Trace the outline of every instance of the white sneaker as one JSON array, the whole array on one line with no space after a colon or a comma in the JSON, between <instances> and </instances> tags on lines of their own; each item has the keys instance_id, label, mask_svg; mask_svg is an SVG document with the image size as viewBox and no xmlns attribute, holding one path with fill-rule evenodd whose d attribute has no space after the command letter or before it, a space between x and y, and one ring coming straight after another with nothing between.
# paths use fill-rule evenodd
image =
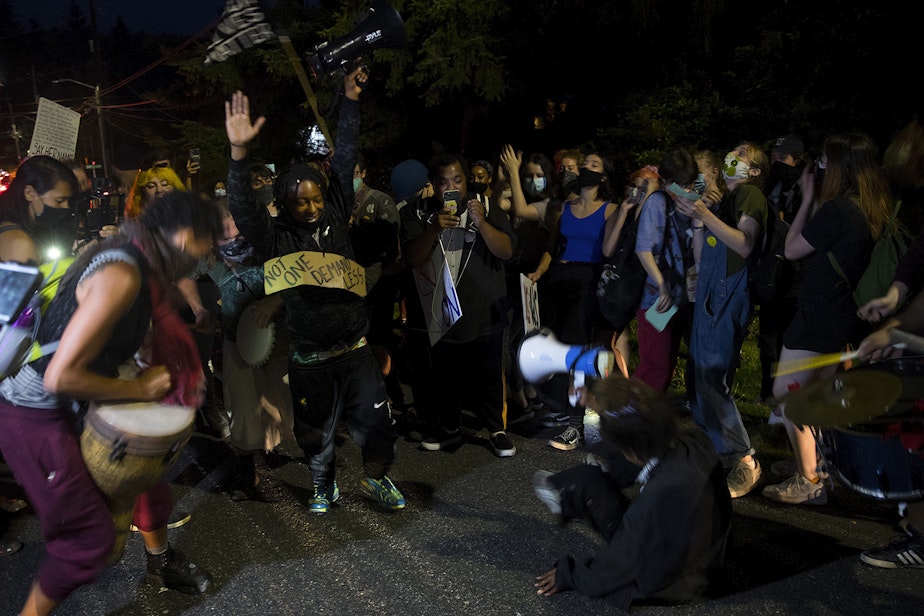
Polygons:
<instances>
[{"instance_id":1,"label":"white sneaker","mask_svg":"<svg viewBox=\"0 0 924 616\"><path fill-rule=\"evenodd\" d=\"M762 492L763 496L775 501L790 504L825 505L828 501L828 496L824 483L820 480L816 483L811 482L800 474L796 474L788 479L778 484L766 486Z\"/></svg>"}]
</instances>

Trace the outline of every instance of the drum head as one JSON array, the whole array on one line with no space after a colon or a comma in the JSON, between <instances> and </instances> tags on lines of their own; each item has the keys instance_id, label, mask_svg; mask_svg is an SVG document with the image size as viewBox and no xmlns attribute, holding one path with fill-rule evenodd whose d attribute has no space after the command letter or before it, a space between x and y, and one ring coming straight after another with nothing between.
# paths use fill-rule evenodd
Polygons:
<instances>
[{"instance_id":1,"label":"drum head","mask_svg":"<svg viewBox=\"0 0 924 616\"><path fill-rule=\"evenodd\" d=\"M243 311L238 323L236 335L236 340L239 351L243 360L251 367L259 367L265 364L271 356L275 343L275 325L271 323L267 328L260 328L256 326L254 317L255 307L251 305Z\"/></svg>"},{"instance_id":2,"label":"drum head","mask_svg":"<svg viewBox=\"0 0 924 616\"><path fill-rule=\"evenodd\" d=\"M146 403L127 403L129 404L102 405L95 408L92 412L100 419L119 432L130 435L155 438L168 437L181 433L189 427L194 419L194 409L187 407Z\"/></svg>"}]
</instances>

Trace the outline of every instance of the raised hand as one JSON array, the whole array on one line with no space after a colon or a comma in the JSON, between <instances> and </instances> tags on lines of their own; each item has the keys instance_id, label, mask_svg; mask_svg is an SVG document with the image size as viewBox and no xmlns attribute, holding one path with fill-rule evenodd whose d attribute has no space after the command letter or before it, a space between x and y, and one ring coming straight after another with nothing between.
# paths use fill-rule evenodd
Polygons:
<instances>
[{"instance_id":1,"label":"raised hand","mask_svg":"<svg viewBox=\"0 0 924 616\"><path fill-rule=\"evenodd\" d=\"M249 98L240 91L235 91L230 101L225 101L226 123L226 131L231 147L246 148L248 143L258 135L266 120L264 116L260 116L255 121L251 121L249 102Z\"/></svg>"},{"instance_id":2,"label":"raised hand","mask_svg":"<svg viewBox=\"0 0 924 616\"><path fill-rule=\"evenodd\" d=\"M507 169L509 177L517 175L522 162L522 151L515 151L511 144L506 144L503 148L499 158L501 162Z\"/></svg>"}]
</instances>

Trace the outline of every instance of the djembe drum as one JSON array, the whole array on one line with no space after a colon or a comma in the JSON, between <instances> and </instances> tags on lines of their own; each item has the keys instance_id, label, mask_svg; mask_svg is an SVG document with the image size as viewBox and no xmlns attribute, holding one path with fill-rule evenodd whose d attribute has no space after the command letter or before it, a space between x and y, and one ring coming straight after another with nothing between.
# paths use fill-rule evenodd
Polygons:
<instances>
[{"instance_id":1,"label":"djembe drum","mask_svg":"<svg viewBox=\"0 0 924 616\"><path fill-rule=\"evenodd\" d=\"M80 443L83 458L92 478L106 497L116 530L116 541L110 561L117 562L122 556L130 530L136 499L156 484L176 462L182 449L188 441L194 428L195 410L187 407L142 403L95 406L87 413Z\"/></svg>"}]
</instances>

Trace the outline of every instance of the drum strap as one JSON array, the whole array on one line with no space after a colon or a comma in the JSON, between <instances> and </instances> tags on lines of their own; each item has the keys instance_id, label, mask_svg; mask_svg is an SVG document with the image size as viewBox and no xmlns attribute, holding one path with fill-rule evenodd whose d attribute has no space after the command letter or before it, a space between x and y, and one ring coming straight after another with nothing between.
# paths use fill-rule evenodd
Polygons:
<instances>
[{"instance_id":1,"label":"drum strap","mask_svg":"<svg viewBox=\"0 0 924 616\"><path fill-rule=\"evenodd\" d=\"M361 337L358 341L351 346L329 351L311 352L303 352L296 349L292 355L292 359L295 363L303 365L313 365L345 354L352 351L363 347L367 345L367 341L365 337Z\"/></svg>"}]
</instances>

